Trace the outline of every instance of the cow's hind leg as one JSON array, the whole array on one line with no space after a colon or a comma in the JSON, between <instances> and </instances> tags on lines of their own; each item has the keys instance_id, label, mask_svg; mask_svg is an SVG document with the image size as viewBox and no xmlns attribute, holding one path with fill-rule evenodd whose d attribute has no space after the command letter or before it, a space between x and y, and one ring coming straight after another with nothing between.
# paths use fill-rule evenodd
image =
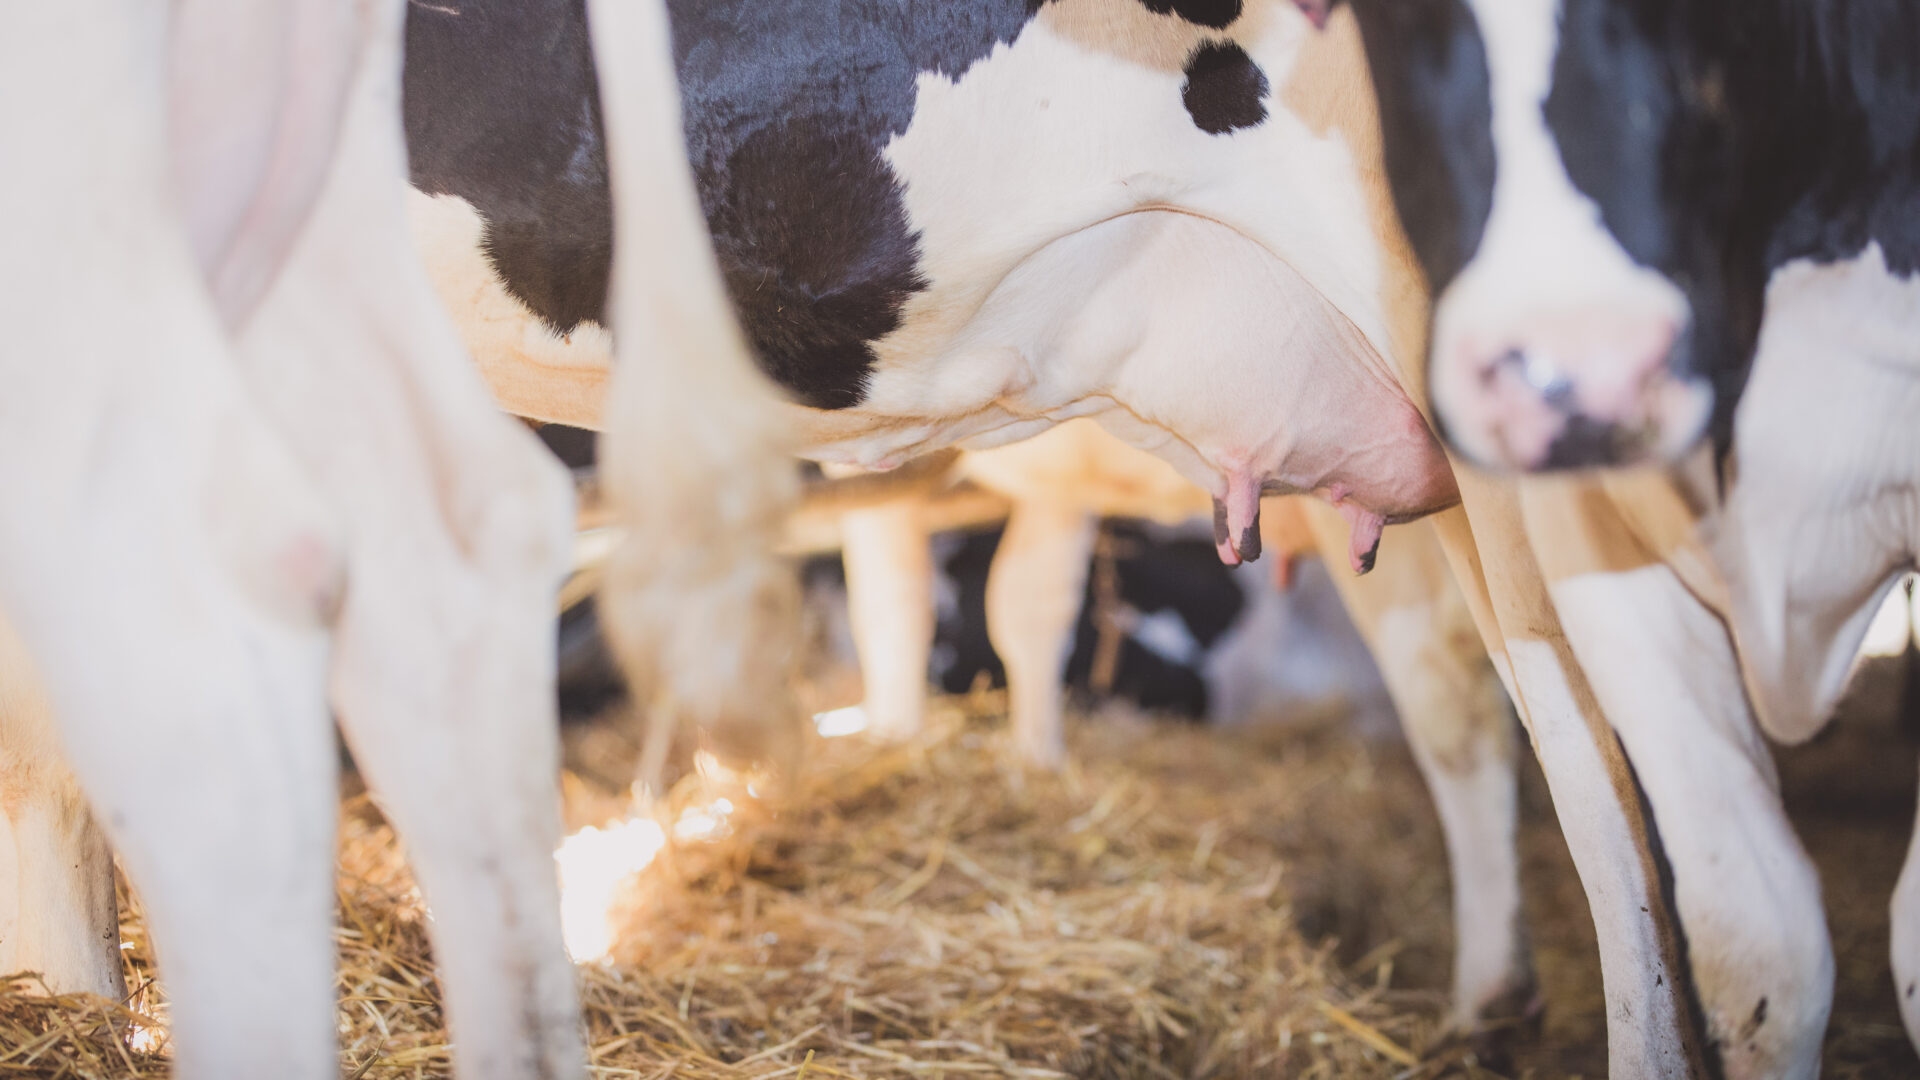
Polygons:
<instances>
[{"instance_id":1,"label":"cow's hind leg","mask_svg":"<svg viewBox=\"0 0 1920 1080\"><path fill-rule=\"evenodd\" d=\"M117 1000L124 993L111 851L60 751L53 716L30 657L9 623L0 617L0 813L7 825L11 880L0 880L0 908L12 908L0 921L0 972L34 971L53 993L89 992Z\"/></svg>"},{"instance_id":2,"label":"cow's hind leg","mask_svg":"<svg viewBox=\"0 0 1920 1080\"><path fill-rule=\"evenodd\" d=\"M1456 945L1451 1025L1466 1032L1497 1012L1531 1008L1535 985L1522 931L1516 830L1516 725L1470 614L1429 524L1398 527L1389 534L1377 568L1370 575L1355 577L1344 569L1348 542L1346 524L1321 503L1309 504L1314 535L1350 615L1373 652L1437 808L1449 857Z\"/></svg>"},{"instance_id":3,"label":"cow's hind leg","mask_svg":"<svg viewBox=\"0 0 1920 1080\"><path fill-rule=\"evenodd\" d=\"M0 194L8 206L31 206L0 245L0 305L11 328L0 372L0 598L42 677L67 757L141 897L169 995L175 1068L180 1076L315 1078L335 1075L331 936L335 753L324 696L325 614L339 584L334 535L321 503L245 395L176 210L166 165L163 73L169 14L165 5L91 2L0 7L0 145L33 167L0 171Z\"/></svg>"},{"instance_id":4,"label":"cow's hind leg","mask_svg":"<svg viewBox=\"0 0 1920 1080\"><path fill-rule=\"evenodd\" d=\"M557 588L567 564L572 516L568 479L527 430L496 410L440 308L409 241L403 209L404 162L398 115L398 8L383 12L342 136L342 151L309 229L245 338L250 375L260 396L343 514L350 580L336 628L334 695L342 728L370 787L404 840L427 903L459 1075L468 1079L579 1076L585 1071L574 974L563 948L553 851L559 841L553 627Z\"/></svg>"},{"instance_id":5,"label":"cow's hind leg","mask_svg":"<svg viewBox=\"0 0 1920 1080\"><path fill-rule=\"evenodd\" d=\"M1016 503L995 553L988 580L986 604L989 635L1008 675L1010 721L1017 750L1028 762L1044 768L1059 768L1065 761L1062 679L1072 646L1096 534L1096 523L1085 509L1048 500L1022 500Z\"/></svg>"}]
</instances>

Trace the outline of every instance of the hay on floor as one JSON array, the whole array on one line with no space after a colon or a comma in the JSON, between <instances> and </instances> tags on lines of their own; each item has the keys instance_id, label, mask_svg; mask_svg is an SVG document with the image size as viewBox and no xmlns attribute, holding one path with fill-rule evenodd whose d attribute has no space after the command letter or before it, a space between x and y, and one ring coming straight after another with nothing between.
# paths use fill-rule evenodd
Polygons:
<instances>
[{"instance_id":1,"label":"hay on floor","mask_svg":"<svg viewBox=\"0 0 1920 1080\"><path fill-rule=\"evenodd\" d=\"M845 1077L1428 1077L1483 1074L1438 1039L1438 994L1394 991L1392 948L1343 968L1330 941L1310 945L1297 928L1274 824L1314 812L1318 792L1345 783L1352 756L1290 754L1287 738L1137 722L1080 724L1072 767L1059 778L1031 774L1010 763L994 724L959 702L941 709L932 735L909 747L881 747L858 737L820 741L799 788L772 800L747 795L743 778L691 774L675 786L662 812L669 825L725 796L735 809L723 819L702 819L622 889L612 922L619 931L613 961L580 968L596 1077L712 1078ZM389 830L361 798L343 813L339 924L342 1076L379 1080L450 1075L422 906ZM18 980L0 994L0 1077L137 1077L165 1075L165 1054L130 1050L129 1033L163 1026L164 1006L147 990L128 1008L80 999L51 999ZM129 985L146 987L151 974L137 911L127 909ZM570 779L569 818L579 826L608 803Z\"/></svg>"}]
</instances>

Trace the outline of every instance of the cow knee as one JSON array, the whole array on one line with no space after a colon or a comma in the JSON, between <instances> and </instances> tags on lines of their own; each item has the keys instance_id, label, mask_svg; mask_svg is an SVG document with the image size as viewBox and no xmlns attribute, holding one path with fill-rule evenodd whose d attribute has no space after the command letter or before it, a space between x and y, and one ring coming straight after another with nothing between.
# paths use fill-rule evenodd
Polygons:
<instances>
[{"instance_id":1,"label":"cow knee","mask_svg":"<svg viewBox=\"0 0 1920 1080\"><path fill-rule=\"evenodd\" d=\"M1686 904L1682 909L1691 966L1709 1037L1728 1078L1814 1077L1819 1071L1820 1051L1832 1001L1835 967L1820 899L1818 878L1810 862L1796 849L1769 881L1771 902L1754 903L1755 896L1722 895L1719 910L1687 917Z\"/></svg>"}]
</instances>

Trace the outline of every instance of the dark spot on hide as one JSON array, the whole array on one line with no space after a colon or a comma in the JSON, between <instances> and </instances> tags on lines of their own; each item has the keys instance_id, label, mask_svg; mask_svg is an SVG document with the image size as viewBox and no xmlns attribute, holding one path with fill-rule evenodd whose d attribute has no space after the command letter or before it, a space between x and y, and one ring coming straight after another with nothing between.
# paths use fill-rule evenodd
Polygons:
<instances>
[{"instance_id":1,"label":"dark spot on hide","mask_svg":"<svg viewBox=\"0 0 1920 1080\"><path fill-rule=\"evenodd\" d=\"M1750 1038L1766 1023L1768 1008L1768 998L1764 996L1759 999L1753 1012L1746 1025L1743 1037Z\"/></svg>"},{"instance_id":2,"label":"dark spot on hide","mask_svg":"<svg viewBox=\"0 0 1920 1080\"><path fill-rule=\"evenodd\" d=\"M905 302L926 284L919 272L916 236L910 228L900 186L866 138L840 134L803 116L784 124L765 127L736 147L723 172L703 176L708 215L726 286L763 369L801 403L822 410L857 405L876 359L870 343L899 328Z\"/></svg>"},{"instance_id":3,"label":"dark spot on hide","mask_svg":"<svg viewBox=\"0 0 1920 1080\"><path fill-rule=\"evenodd\" d=\"M1268 117L1264 100L1270 86L1262 70L1239 45L1228 42L1205 44L1188 61L1182 99L1197 128L1210 134L1221 134L1262 123Z\"/></svg>"}]
</instances>

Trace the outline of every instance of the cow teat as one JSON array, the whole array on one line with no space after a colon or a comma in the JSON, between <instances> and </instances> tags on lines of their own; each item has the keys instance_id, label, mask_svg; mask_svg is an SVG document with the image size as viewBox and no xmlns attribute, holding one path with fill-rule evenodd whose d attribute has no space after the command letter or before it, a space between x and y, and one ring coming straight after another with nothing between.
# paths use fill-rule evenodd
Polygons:
<instances>
[{"instance_id":1,"label":"cow teat","mask_svg":"<svg viewBox=\"0 0 1920 1080\"><path fill-rule=\"evenodd\" d=\"M1215 545L1221 561L1228 566L1257 561L1261 555L1260 512L1261 479L1245 468L1235 468L1228 473L1226 495L1213 498Z\"/></svg>"}]
</instances>

